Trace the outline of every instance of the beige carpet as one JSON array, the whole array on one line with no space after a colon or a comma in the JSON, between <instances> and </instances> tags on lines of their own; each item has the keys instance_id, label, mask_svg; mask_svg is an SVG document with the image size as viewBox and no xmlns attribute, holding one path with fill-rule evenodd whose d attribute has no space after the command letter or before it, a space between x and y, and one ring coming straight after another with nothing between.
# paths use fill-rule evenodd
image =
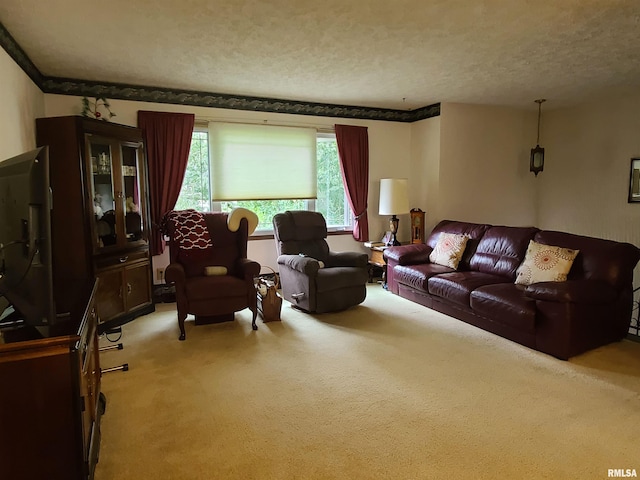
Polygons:
<instances>
[{"instance_id":1,"label":"beige carpet","mask_svg":"<svg viewBox=\"0 0 640 480\"><path fill-rule=\"evenodd\" d=\"M640 344L625 340L564 362L526 348L400 298L381 289L379 285L370 285L365 303L343 313L312 316L295 311L285 302L282 322L259 324L258 332L251 331L249 311L240 312L233 323L198 326L187 320L187 341L179 342L174 304L159 304L156 312L123 326L125 350L101 353L102 368L128 361L131 371L104 374L103 387L108 406L102 421L102 446L95 480L192 479L606 479L610 468L634 468L640 473Z\"/></svg>"}]
</instances>

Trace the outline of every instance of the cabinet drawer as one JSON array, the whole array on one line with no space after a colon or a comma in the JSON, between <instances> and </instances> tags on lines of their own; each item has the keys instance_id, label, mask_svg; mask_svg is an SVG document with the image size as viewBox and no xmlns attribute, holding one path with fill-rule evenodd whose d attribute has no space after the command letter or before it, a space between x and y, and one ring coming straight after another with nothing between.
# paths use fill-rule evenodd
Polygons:
<instances>
[{"instance_id":1,"label":"cabinet drawer","mask_svg":"<svg viewBox=\"0 0 640 480\"><path fill-rule=\"evenodd\" d=\"M98 273L99 285L96 298L99 322L105 322L125 312L125 306L123 294L123 268L111 268Z\"/></svg>"},{"instance_id":2,"label":"cabinet drawer","mask_svg":"<svg viewBox=\"0 0 640 480\"><path fill-rule=\"evenodd\" d=\"M98 271L96 275L100 279L97 294L97 311L100 322L107 322L138 308L152 303L151 290L150 262L145 259L120 262L110 265Z\"/></svg>"},{"instance_id":3,"label":"cabinet drawer","mask_svg":"<svg viewBox=\"0 0 640 480\"><path fill-rule=\"evenodd\" d=\"M119 266L133 262L149 259L148 250L127 251L106 256L95 257L95 262L96 268L99 270L105 269L110 267Z\"/></svg>"},{"instance_id":4,"label":"cabinet drawer","mask_svg":"<svg viewBox=\"0 0 640 480\"><path fill-rule=\"evenodd\" d=\"M126 307L128 311L144 305L149 304L152 302L150 287L151 283L151 273L148 262L138 262L138 263L125 267L125 277Z\"/></svg>"},{"instance_id":5,"label":"cabinet drawer","mask_svg":"<svg viewBox=\"0 0 640 480\"><path fill-rule=\"evenodd\" d=\"M370 260L370 264L371 263L378 266L382 266L386 265L386 263L383 256L383 251L377 250L371 250Z\"/></svg>"}]
</instances>

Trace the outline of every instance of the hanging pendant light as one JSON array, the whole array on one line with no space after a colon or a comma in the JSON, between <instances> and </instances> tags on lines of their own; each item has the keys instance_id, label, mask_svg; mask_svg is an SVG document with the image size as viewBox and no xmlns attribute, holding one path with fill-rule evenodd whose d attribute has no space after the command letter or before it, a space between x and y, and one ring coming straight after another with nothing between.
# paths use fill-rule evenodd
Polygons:
<instances>
[{"instance_id":1,"label":"hanging pendant light","mask_svg":"<svg viewBox=\"0 0 640 480\"><path fill-rule=\"evenodd\" d=\"M531 149L530 164L530 171L534 173L536 177L539 172L543 171L544 163L544 148L539 146L540 140L540 131L541 109L541 104L547 100L544 99L539 99L534 101L538 104L538 118L537 139L537 143L536 147Z\"/></svg>"}]
</instances>

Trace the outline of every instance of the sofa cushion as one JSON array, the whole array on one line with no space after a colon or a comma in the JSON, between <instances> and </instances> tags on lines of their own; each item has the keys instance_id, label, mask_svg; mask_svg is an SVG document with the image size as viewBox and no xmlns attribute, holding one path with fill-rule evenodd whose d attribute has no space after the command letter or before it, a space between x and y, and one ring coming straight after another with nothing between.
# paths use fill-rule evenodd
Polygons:
<instances>
[{"instance_id":1,"label":"sofa cushion","mask_svg":"<svg viewBox=\"0 0 640 480\"><path fill-rule=\"evenodd\" d=\"M469 261L474 253L478 244L479 240L484 234L490 226L485 224L480 224L465 222L446 220L442 220L435 226L425 243L433 249L436 245L439 237L441 233L452 233L465 235L470 238L467 242L466 247L458 268L460 270L469 270Z\"/></svg>"},{"instance_id":2,"label":"sofa cushion","mask_svg":"<svg viewBox=\"0 0 640 480\"><path fill-rule=\"evenodd\" d=\"M471 293L471 307L475 313L498 322L512 327L530 332L535 332L535 327L536 305L535 300L526 296L524 286L507 283L488 285L479 287Z\"/></svg>"},{"instance_id":3,"label":"sofa cushion","mask_svg":"<svg viewBox=\"0 0 640 480\"><path fill-rule=\"evenodd\" d=\"M241 279L227 274L222 276L196 276L187 279L185 286L187 297L189 301L240 296L247 296L247 283Z\"/></svg>"},{"instance_id":4,"label":"sofa cushion","mask_svg":"<svg viewBox=\"0 0 640 480\"><path fill-rule=\"evenodd\" d=\"M404 266L400 265L396 266L393 271L394 277L396 282L404 284L416 289L426 291L428 290L427 283L428 279L435 275L452 272L453 269L441 265L430 263L423 264Z\"/></svg>"},{"instance_id":5,"label":"sofa cushion","mask_svg":"<svg viewBox=\"0 0 640 480\"><path fill-rule=\"evenodd\" d=\"M597 304L609 304L615 302L619 295L617 290L610 284L601 280L568 280L563 282L540 282L526 286L524 292L526 296L532 299L537 300L560 303L576 303L596 305Z\"/></svg>"},{"instance_id":6,"label":"sofa cushion","mask_svg":"<svg viewBox=\"0 0 640 480\"><path fill-rule=\"evenodd\" d=\"M446 273L429 278L427 282L429 294L447 299L447 300L468 308L470 307L470 293L480 286L505 282L504 277L479 272L467 271L458 271L456 272Z\"/></svg>"},{"instance_id":7,"label":"sofa cushion","mask_svg":"<svg viewBox=\"0 0 640 480\"><path fill-rule=\"evenodd\" d=\"M518 227L494 226L489 228L481 239L470 262L470 268L480 272L504 276L510 281L514 281L517 269L525 257L529 242L539 229L532 227Z\"/></svg>"},{"instance_id":8,"label":"sofa cushion","mask_svg":"<svg viewBox=\"0 0 640 480\"><path fill-rule=\"evenodd\" d=\"M551 281L558 282L566 281L569 272L576 257L579 252L578 250L538 243L532 240L529 244L525 258L523 262L518 269L515 284L530 285L534 283Z\"/></svg>"},{"instance_id":9,"label":"sofa cushion","mask_svg":"<svg viewBox=\"0 0 640 480\"><path fill-rule=\"evenodd\" d=\"M324 292L357 286L364 286L368 280L368 273L366 268L352 267L333 267L329 268L319 269L316 277L317 287L317 293Z\"/></svg>"},{"instance_id":10,"label":"sofa cushion","mask_svg":"<svg viewBox=\"0 0 640 480\"><path fill-rule=\"evenodd\" d=\"M178 254L177 259L183 266L187 276L199 276L203 275L206 267L212 265L212 258L214 254L214 248L208 248L206 249L194 249L188 250L178 249Z\"/></svg>"},{"instance_id":11,"label":"sofa cushion","mask_svg":"<svg viewBox=\"0 0 640 480\"><path fill-rule=\"evenodd\" d=\"M631 244L555 231L541 231L536 234L534 241L550 245L556 245L581 251L576 258L568 275L568 280L575 280L584 279L605 281L617 289L621 289L633 284L633 267L640 260L640 249ZM612 267L615 265L630 265L632 268Z\"/></svg>"},{"instance_id":12,"label":"sofa cushion","mask_svg":"<svg viewBox=\"0 0 640 480\"><path fill-rule=\"evenodd\" d=\"M439 237L435 247L429 255L429 260L433 263L448 267L456 270L463 255L469 237L465 235L461 234L446 233L442 232Z\"/></svg>"}]
</instances>

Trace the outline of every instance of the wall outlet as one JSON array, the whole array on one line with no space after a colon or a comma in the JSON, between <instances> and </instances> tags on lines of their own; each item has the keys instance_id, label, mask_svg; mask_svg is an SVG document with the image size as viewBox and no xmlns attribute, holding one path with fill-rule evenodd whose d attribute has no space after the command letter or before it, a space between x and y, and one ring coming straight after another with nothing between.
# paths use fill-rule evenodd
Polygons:
<instances>
[{"instance_id":1,"label":"wall outlet","mask_svg":"<svg viewBox=\"0 0 640 480\"><path fill-rule=\"evenodd\" d=\"M159 281L164 281L165 279L165 268L156 268L156 280Z\"/></svg>"}]
</instances>

